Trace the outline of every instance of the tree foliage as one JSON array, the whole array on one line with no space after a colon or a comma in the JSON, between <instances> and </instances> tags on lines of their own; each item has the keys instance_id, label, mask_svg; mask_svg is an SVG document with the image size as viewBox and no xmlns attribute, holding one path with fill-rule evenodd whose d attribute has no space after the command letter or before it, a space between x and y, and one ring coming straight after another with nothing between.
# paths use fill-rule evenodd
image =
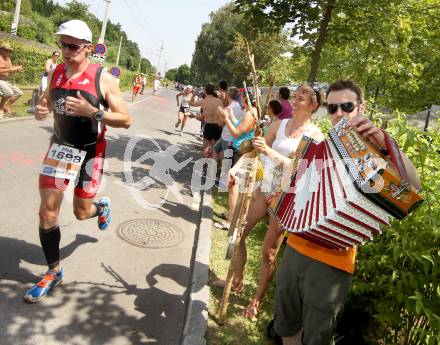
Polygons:
<instances>
[{"instance_id":1,"label":"tree foliage","mask_svg":"<svg viewBox=\"0 0 440 345\"><path fill-rule=\"evenodd\" d=\"M248 79L251 72L250 62L247 54L246 41L248 41L250 50L254 56L256 70L261 78L260 83L267 85L273 74L277 77L274 66L278 69L282 66L278 63L283 59L282 54L287 53L290 47L288 39L285 33L281 31L271 32L266 32L256 31L252 38L247 39L243 34L237 33L235 36L232 49L226 54L231 57L235 62L227 67L237 80L244 80ZM286 69L282 72L286 73Z\"/></svg>"},{"instance_id":2,"label":"tree foliage","mask_svg":"<svg viewBox=\"0 0 440 345\"><path fill-rule=\"evenodd\" d=\"M225 80L232 84L240 85L244 79L248 79L251 70L244 40L247 40L255 57L255 64L262 78L261 82L266 83L272 73L272 67L281 59L281 55L289 51L290 43L286 34L280 29L273 30L262 26L252 26L245 16L236 12L235 4L231 3L210 14L211 21L203 25L197 40L192 62L191 69L193 78L197 84L203 84L209 81Z\"/></svg>"},{"instance_id":3,"label":"tree foliage","mask_svg":"<svg viewBox=\"0 0 440 345\"><path fill-rule=\"evenodd\" d=\"M314 82L319 64L322 49L327 37L328 27L331 22L332 16L337 0L318 0L314 1L302 0L236 0L237 10L245 15L252 24L257 25L262 25L265 27L282 28L289 23L291 30L291 36L303 42L303 48L306 53L310 55L313 62L310 67L310 72L308 78L308 82Z\"/></svg>"},{"instance_id":4,"label":"tree foliage","mask_svg":"<svg viewBox=\"0 0 440 345\"><path fill-rule=\"evenodd\" d=\"M56 38L53 34L60 24L73 18L85 21L91 29L94 39L97 40L100 34L102 23L98 18L89 11L89 6L77 0L70 1L63 6L52 0L22 0L21 5L21 14L17 34L22 37L50 45L55 46ZM136 42L129 40L127 35L122 29L120 23L114 24L109 20L107 24L105 40L108 50L107 61L115 63L120 39L122 36L122 46L119 63L121 67L126 68L133 71L137 71L139 60L141 56L139 47ZM15 0L4 0L0 2L0 10L9 12L11 14L0 14L0 29L9 33L12 19L12 15L15 9ZM149 73L154 73L154 69L148 59L142 58L142 71Z\"/></svg>"},{"instance_id":5,"label":"tree foliage","mask_svg":"<svg viewBox=\"0 0 440 345\"><path fill-rule=\"evenodd\" d=\"M192 82L191 73L190 67L186 64L183 64L177 68L174 78L170 80L175 80L181 83L185 84L189 84Z\"/></svg>"},{"instance_id":6,"label":"tree foliage","mask_svg":"<svg viewBox=\"0 0 440 345\"><path fill-rule=\"evenodd\" d=\"M379 2L365 2L369 15L352 8L340 13L333 21L332 30L335 34L329 37L328 43L324 49L319 75L319 79L333 80L342 76L353 78L363 85L370 96L378 92L381 105L406 111L413 111L426 108L430 103L439 99L440 91L440 76L433 71L439 71L439 65L440 53L437 48L440 42L439 20L440 4L439 0L431 1L418 1L406 0L397 2L393 8L388 8ZM351 28L347 20L348 16L360 25Z\"/></svg>"},{"instance_id":7,"label":"tree foliage","mask_svg":"<svg viewBox=\"0 0 440 345\"><path fill-rule=\"evenodd\" d=\"M175 68L167 70L165 74L165 78L172 81L176 81L176 76L177 70L178 69Z\"/></svg>"},{"instance_id":8,"label":"tree foliage","mask_svg":"<svg viewBox=\"0 0 440 345\"><path fill-rule=\"evenodd\" d=\"M191 68L194 82L198 84L204 84L209 81L215 81L223 80L232 81L234 78L228 67L236 62L227 54L232 49L235 36L241 19L241 15L233 13L234 6L229 4L210 14L211 22L203 24L202 29L196 41L195 49L193 55Z\"/></svg>"},{"instance_id":9,"label":"tree foliage","mask_svg":"<svg viewBox=\"0 0 440 345\"><path fill-rule=\"evenodd\" d=\"M291 31L291 36L299 43L293 50L293 56L306 63L309 71L308 81L312 80L313 70L317 71L317 80L330 82L343 77L350 77L358 81L366 90L369 96L378 95L378 102L382 105L393 109L397 107L403 111L410 112L426 108L431 104L439 101L440 90L439 63L440 53L438 49L440 41L440 0L368 0L346 1L338 0L332 1L322 0L316 1L294 0L236 0L237 10L248 18L253 25L271 25L275 27L283 27L287 24ZM329 5L333 6L325 34L322 38L322 50L320 54L321 59L317 60L317 47L326 10Z\"/></svg>"}]
</instances>

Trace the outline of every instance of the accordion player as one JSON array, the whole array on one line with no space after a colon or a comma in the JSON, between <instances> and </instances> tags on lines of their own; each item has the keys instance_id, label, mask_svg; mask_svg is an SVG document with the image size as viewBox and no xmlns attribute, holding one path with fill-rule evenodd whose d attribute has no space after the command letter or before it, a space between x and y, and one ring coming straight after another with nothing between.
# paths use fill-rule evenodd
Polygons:
<instances>
[{"instance_id":1,"label":"accordion player","mask_svg":"<svg viewBox=\"0 0 440 345\"><path fill-rule=\"evenodd\" d=\"M390 159L351 127L348 119L342 118L330 131L330 140L318 142L304 136L293 159L293 174L289 185L284 187L283 193L271 202L270 211L286 231L330 249L345 250L365 243L381 232L380 225L388 225L391 217L401 219L417 207L423 200L409 181L397 146L393 139L384 134Z\"/></svg>"}]
</instances>

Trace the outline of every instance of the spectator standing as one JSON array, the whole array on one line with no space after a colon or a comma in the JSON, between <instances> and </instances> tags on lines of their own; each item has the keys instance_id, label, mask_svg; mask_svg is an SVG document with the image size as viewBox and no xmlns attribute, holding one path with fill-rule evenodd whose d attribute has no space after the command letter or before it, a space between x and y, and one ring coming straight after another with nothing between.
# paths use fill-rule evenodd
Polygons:
<instances>
[{"instance_id":1,"label":"spectator standing","mask_svg":"<svg viewBox=\"0 0 440 345\"><path fill-rule=\"evenodd\" d=\"M158 91L160 85L160 81L157 76L153 82L153 95L156 95Z\"/></svg>"},{"instance_id":2,"label":"spectator standing","mask_svg":"<svg viewBox=\"0 0 440 345\"><path fill-rule=\"evenodd\" d=\"M0 119L6 114L11 114L11 107L14 102L23 95L23 92L15 85L9 81L12 74L22 71L22 66L18 65L12 65L11 57L11 53L13 49L9 43L5 42L0 42L0 94L2 97L0 104Z\"/></svg>"},{"instance_id":3,"label":"spectator standing","mask_svg":"<svg viewBox=\"0 0 440 345\"><path fill-rule=\"evenodd\" d=\"M226 81L223 80L219 82L219 89L217 93L218 98L223 102L223 106L226 107L230 104L227 93L228 89L228 86Z\"/></svg>"},{"instance_id":4,"label":"spectator standing","mask_svg":"<svg viewBox=\"0 0 440 345\"><path fill-rule=\"evenodd\" d=\"M147 86L147 79L146 75L143 75L142 78L142 87L140 93L142 96L144 91L146 84Z\"/></svg>"},{"instance_id":5,"label":"spectator standing","mask_svg":"<svg viewBox=\"0 0 440 345\"><path fill-rule=\"evenodd\" d=\"M46 90L47 86L47 78L50 71L56 68L57 64L57 61L60 55L61 54L57 51L53 51L51 58L47 59L45 63L45 71L42 76L42 78L40 82L40 93L44 92Z\"/></svg>"},{"instance_id":6,"label":"spectator standing","mask_svg":"<svg viewBox=\"0 0 440 345\"><path fill-rule=\"evenodd\" d=\"M279 113L279 118L280 120L292 118L292 107L289 101L290 94L290 90L286 87L281 87L279 91L279 100L281 104L282 108L282 110L280 114Z\"/></svg>"}]
</instances>

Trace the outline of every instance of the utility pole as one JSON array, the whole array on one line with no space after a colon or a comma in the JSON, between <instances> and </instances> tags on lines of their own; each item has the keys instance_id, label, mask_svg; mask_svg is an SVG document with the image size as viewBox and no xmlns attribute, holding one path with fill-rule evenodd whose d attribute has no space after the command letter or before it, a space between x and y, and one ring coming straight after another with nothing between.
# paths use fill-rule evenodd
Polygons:
<instances>
[{"instance_id":1,"label":"utility pole","mask_svg":"<svg viewBox=\"0 0 440 345\"><path fill-rule=\"evenodd\" d=\"M137 72L138 74L140 71L141 64L142 58L143 57L140 57L140 59Z\"/></svg>"},{"instance_id":2,"label":"utility pole","mask_svg":"<svg viewBox=\"0 0 440 345\"><path fill-rule=\"evenodd\" d=\"M163 41L162 41L159 54L157 66L157 72L159 72L160 67L160 63L163 51L164 50L163 45Z\"/></svg>"},{"instance_id":3,"label":"utility pole","mask_svg":"<svg viewBox=\"0 0 440 345\"><path fill-rule=\"evenodd\" d=\"M21 0L16 0L16 4L14 16L13 21L11 25L11 34L13 35L17 35L17 31L19 20L20 10L21 4Z\"/></svg>"},{"instance_id":4,"label":"utility pole","mask_svg":"<svg viewBox=\"0 0 440 345\"><path fill-rule=\"evenodd\" d=\"M102 0L106 3L105 4L104 16L102 24L101 33L99 39L98 38L98 43L103 44L104 42L105 35L107 22L108 18L108 10L109 8L110 0Z\"/></svg>"},{"instance_id":5,"label":"utility pole","mask_svg":"<svg viewBox=\"0 0 440 345\"><path fill-rule=\"evenodd\" d=\"M122 41L122 36L121 36L119 44L118 54L117 55L116 66L119 66L119 62L121 49Z\"/></svg>"}]
</instances>

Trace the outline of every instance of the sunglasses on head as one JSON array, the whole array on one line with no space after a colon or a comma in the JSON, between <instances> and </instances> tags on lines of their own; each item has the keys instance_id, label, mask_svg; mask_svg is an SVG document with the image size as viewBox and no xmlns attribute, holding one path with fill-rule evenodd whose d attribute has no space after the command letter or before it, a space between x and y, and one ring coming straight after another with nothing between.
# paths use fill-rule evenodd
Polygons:
<instances>
[{"instance_id":1,"label":"sunglasses on head","mask_svg":"<svg viewBox=\"0 0 440 345\"><path fill-rule=\"evenodd\" d=\"M343 112L347 112L347 113L351 112L356 108L357 104L352 102L343 102L345 103L332 104L328 104L327 106L327 110L329 114L335 114L338 110L339 106Z\"/></svg>"},{"instance_id":2,"label":"sunglasses on head","mask_svg":"<svg viewBox=\"0 0 440 345\"><path fill-rule=\"evenodd\" d=\"M69 44L62 41L59 41L58 44L59 48L63 49L64 48L68 48L72 51L77 51L81 49L83 47L87 45L87 44L80 45L74 44Z\"/></svg>"},{"instance_id":3,"label":"sunglasses on head","mask_svg":"<svg viewBox=\"0 0 440 345\"><path fill-rule=\"evenodd\" d=\"M312 88L316 95L317 99L317 103L320 104L321 100L321 97L320 88L316 86L312 86Z\"/></svg>"}]
</instances>

